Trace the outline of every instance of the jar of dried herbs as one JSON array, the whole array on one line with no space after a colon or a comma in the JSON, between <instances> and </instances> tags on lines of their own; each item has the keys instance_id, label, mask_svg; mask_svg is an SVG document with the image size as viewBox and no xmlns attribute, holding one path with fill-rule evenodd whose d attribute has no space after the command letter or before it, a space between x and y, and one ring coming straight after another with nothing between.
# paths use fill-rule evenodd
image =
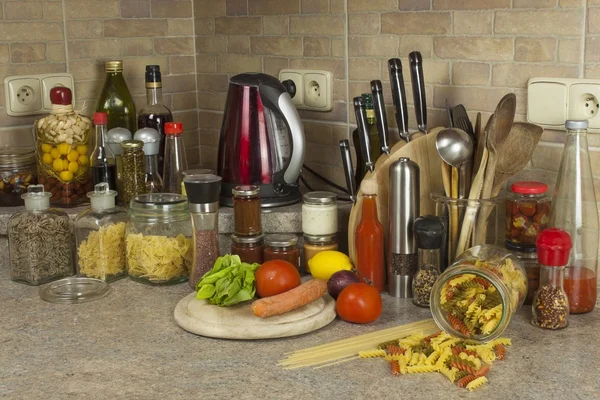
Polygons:
<instances>
[{"instance_id":1,"label":"jar of dried herbs","mask_svg":"<svg viewBox=\"0 0 600 400\"><path fill-rule=\"evenodd\" d=\"M12 215L8 223L9 254L10 260L10 275L12 280L31 285L37 285L75 274L72 256L72 241L69 216L61 209L49 208L51 192L44 192L44 185L29 185L27 193L22 195L25 205L25 210Z\"/></svg>"},{"instance_id":2,"label":"jar of dried herbs","mask_svg":"<svg viewBox=\"0 0 600 400\"><path fill-rule=\"evenodd\" d=\"M123 199L125 207L129 207L131 200L137 195L146 193L144 157L143 149L144 143L139 140L127 140L120 143L123 150L122 158L123 170L122 180L123 186Z\"/></svg>"}]
</instances>

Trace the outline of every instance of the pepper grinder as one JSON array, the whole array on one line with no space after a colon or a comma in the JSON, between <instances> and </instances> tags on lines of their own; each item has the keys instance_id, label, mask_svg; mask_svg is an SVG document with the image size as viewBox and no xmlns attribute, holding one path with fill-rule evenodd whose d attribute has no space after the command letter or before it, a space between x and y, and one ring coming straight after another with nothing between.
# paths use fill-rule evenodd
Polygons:
<instances>
[{"instance_id":1,"label":"pepper grinder","mask_svg":"<svg viewBox=\"0 0 600 400\"><path fill-rule=\"evenodd\" d=\"M413 233L413 225L415 220L420 214L419 208L420 190L420 175L419 166L408 158L403 157L390 165L389 174L388 231L387 262L388 292L392 297L407 298L412 298L412 280L417 270L417 248Z\"/></svg>"}]
</instances>

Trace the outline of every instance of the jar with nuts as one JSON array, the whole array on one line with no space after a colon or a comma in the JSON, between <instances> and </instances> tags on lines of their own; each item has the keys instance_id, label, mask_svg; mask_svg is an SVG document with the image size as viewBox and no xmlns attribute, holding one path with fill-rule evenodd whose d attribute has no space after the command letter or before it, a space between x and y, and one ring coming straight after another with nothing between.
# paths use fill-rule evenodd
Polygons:
<instances>
[{"instance_id":1,"label":"jar with nuts","mask_svg":"<svg viewBox=\"0 0 600 400\"><path fill-rule=\"evenodd\" d=\"M90 119L75 112L72 105L72 94L70 88L56 87L50 91L52 106L51 114L44 116L35 122L37 145L39 183L43 184L46 191L51 193L50 204L65 207L72 207L88 201L86 193L92 189L92 183L89 170L89 151L91 124Z\"/></svg>"},{"instance_id":2,"label":"jar with nuts","mask_svg":"<svg viewBox=\"0 0 600 400\"><path fill-rule=\"evenodd\" d=\"M37 175L35 151L31 148L16 149L12 148L8 149L0 150L0 207L20 206L24 204L21 195L27 192L28 186L37 183Z\"/></svg>"}]
</instances>

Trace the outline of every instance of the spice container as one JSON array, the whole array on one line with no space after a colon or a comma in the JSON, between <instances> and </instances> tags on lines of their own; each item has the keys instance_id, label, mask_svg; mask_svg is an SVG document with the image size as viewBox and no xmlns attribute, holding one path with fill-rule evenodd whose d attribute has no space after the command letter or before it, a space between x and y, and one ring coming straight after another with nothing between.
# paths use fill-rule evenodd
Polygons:
<instances>
[{"instance_id":1,"label":"spice container","mask_svg":"<svg viewBox=\"0 0 600 400\"><path fill-rule=\"evenodd\" d=\"M534 247L527 247L515 245L508 241L504 244L506 249L517 257L526 271L527 279L527 294L523 305L531 305L535 291L539 288L540 270L540 266L538 262L537 249Z\"/></svg>"},{"instance_id":2,"label":"spice container","mask_svg":"<svg viewBox=\"0 0 600 400\"><path fill-rule=\"evenodd\" d=\"M19 206L24 204L21 195L27 192L27 186L37 183L37 175L35 151L30 148L24 148L22 149L6 149L0 150L0 207L6 207Z\"/></svg>"},{"instance_id":3,"label":"spice container","mask_svg":"<svg viewBox=\"0 0 600 400\"><path fill-rule=\"evenodd\" d=\"M115 207L116 191L110 190L107 183L100 183L95 186L94 190L86 195L90 198L91 207L78 215L74 224L76 247L77 272L79 276L100 279L104 281L113 281L126 275L126 257L125 234L127 219L127 213L122 207Z\"/></svg>"},{"instance_id":4,"label":"spice container","mask_svg":"<svg viewBox=\"0 0 600 400\"><path fill-rule=\"evenodd\" d=\"M303 253L303 265L305 273L310 273L309 262L315 255L323 251L333 250L338 251L338 246L337 239L335 234L331 235L322 235L318 236L314 235L308 235L304 234Z\"/></svg>"},{"instance_id":5,"label":"spice container","mask_svg":"<svg viewBox=\"0 0 600 400\"><path fill-rule=\"evenodd\" d=\"M51 193L50 204L65 207L71 207L76 206L87 201L86 193L92 189L92 183L89 168L90 161L89 157L91 122L89 118L78 114L73 110L71 89L63 87L56 87L50 90L50 99L52 103L51 113L37 120L34 124L35 128L38 163L38 171L39 183L43 184L45 191Z\"/></svg>"},{"instance_id":6,"label":"spice container","mask_svg":"<svg viewBox=\"0 0 600 400\"><path fill-rule=\"evenodd\" d=\"M72 252L72 241L69 217L65 212L59 209L49 208L51 193L45 192L42 185L29 185L27 193L22 195L25 205L25 210L14 214L8 222L8 233L11 280L32 285L38 285L67 276L74 275Z\"/></svg>"},{"instance_id":7,"label":"spice container","mask_svg":"<svg viewBox=\"0 0 600 400\"><path fill-rule=\"evenodd\" d=\"M111 150L115 157L116 169L117 201L119 204L123 204L123 194L122 175L123 171L122 162L122 152L121 143L126 140L132 140L132 133L124 128L119 127L108 130L105 141L108 148Z\"/></svg>"},{"instance_id":8,"label":"spice container","mask_svg":"<svg viewBox=\"0 0 600 400\"><path fill-rule=\"evenodd\" d=\"M126 230L126 246L127 268L130 277L139 282L151 284L173 284L186 281L193 262L193 245L191 221L186 197L175 194L162 193L160 194L144 194L135 197L131 203L128 215L129 219Z\"/></svg>"},{"instance_id":9,"label":"spice container","mask_svg":"<svg viewBox=\"0 0 600 400\"><path fill-rule=\"evenodd\" d=\"M307 193L303 195L302 215L302 229L304 234L309 235L332 235L337 233L338 227L338 214L336 196L334 193L323 191L316 191Z\"/></svg>"},{"instance_id":10,"label":"spice container","mask_svg":"<svg viewBox=\"0 0 600 400\"><path fill-rule=\"evenodd\" d=\"M145 156L144 169L144 179L146 187L146 193L158 193L162 191L163 183L162 178L159 172L159 152L161 144L161 135L156 129L150 128L143 128L136 131L134 138L135 140L139 140L144 143L143 150Z\"/></svg>"},{"instance_id":11,"label":"spice container","mask_svg":"<svg viewBox=\"0 0 600 400\"><path fill-rule=\"evenodd\" d=\"M537 236L542 230L546 228L549 221L551 206L551 199L547 192L548 188L546 184L538 182L516 182L511 187L511 193L506 200L506 240L516 244L534 247Z\"/></svg>"},{"instance_id":12,"label":"spice container","mask_svg":"<svg viewBox=\"0 0 600 400\"><path fill-rule=\"evenodd\" d=\"M567 265L572 244L569 234L559 229L551 228L541 232L537 240L537 245L540 262L540 285L534 296L532 308L533 314L532 324L545 329L561 329L568 326L569 302L563 287L565 265Z\"/></svg>"},{"instance_id":13,"label":"spice container","mask_svg":"<svg viewBox=\"0 0 600 400\"><path fill-rule=\"evenodd\" d=\"M184 183L188 194L189 208L191 214L194 233L194 263L189 276L189 284L194 290L204 274L212 269L216 260L220 256L218 236L218 220L219 198L221 183L221 177L214 175L202 175L198 176L189 176L185 178Z\"/></svg>"},{"instance_id":14,"label":"spice container","mask_svg":"<svg viewBox=\"0 0 600 400\"><path fill-rule=\"evenodd\" d=\"M181 185L182 195L187 196L184 183L185 177L195 175L215 174L214 173L214 171L210 169L192 169L190 170L186 170L182 172L183 179L181 183Z\"/></svg>"},{"instance_id":15,"label":"spice container","mask_svg":"<svg viewBox=\"0 0 600 400\"><path fill-rule=\"evenodd\" d=\"M129 140L121 143L122 151L123 175L122 179L123 185L123 199L125 207L129 207L130 201L136 196L147 192L146 187L145 176L144 153L142 149L145 144L139 140Z\"/></svg>"},{"instance_id":16,"label":"spice container","mask_svg":"<svg viewBox=\"0 0 600 400\"><path fill-rule=\"evenodd\" d=\"M527 282L525 272L519 260L513 255L496 246L483 245L471 248L458 257L455 263L442 273L434 285L430 299L432 315L437 325L443 330L460 337L484 341L494 340L504 332L516 310L521 306L526 296Z\"/></svg>"},{"instance_id":17,"label":"spice container","mask_svg":"<svg viewBox=\"0 0 600 400\"><path fill-rule=\"evenodd\" d=\"M290 234L272 234L265 237L265 245L263 255L263 260L264 262L272 260L284 260L289 262L295 266L300 272L300 251L298 247L298 239L296 235Z\"/></svg>"},{"instance_id":18,"label":"spice container","mask_svg":"<svg viewBox=\"0 0 600 400\"><path fill-rule=\"evenodd\" d=\"M440 218L432 216L424 216L416 219L414 223L414 233L418 249L418 270L414 277L412 282L413 304L422 307L429 307L431 291L435 282L441 273L440 266L440 249L442 244L444 229L443 223Z\"/></svg>"},{"instance_id":19,"label":"spice container","mask_svg":"<svg viewBox=\"0 0 600 400\"><path fill-rule=\"evenodd\" d=\"M256 263L263 264L264 239L264 235L252 236L240 236L233 234L231 236L231 254L238 255L242 261L251 264Z\"/></svg>"},{"instance_id":20,"label":"spice container","mask_svg":"<svg viewBox=\"0 0 600 400\"><path fill-rule=\"evenodd\" d=\"M261 215L261 208L259 192L259 187L254 185L241 185L232 189L233 201L234 229L235 234L239 236L250 236L262 234Z\"/></svg>"}]
</instances>

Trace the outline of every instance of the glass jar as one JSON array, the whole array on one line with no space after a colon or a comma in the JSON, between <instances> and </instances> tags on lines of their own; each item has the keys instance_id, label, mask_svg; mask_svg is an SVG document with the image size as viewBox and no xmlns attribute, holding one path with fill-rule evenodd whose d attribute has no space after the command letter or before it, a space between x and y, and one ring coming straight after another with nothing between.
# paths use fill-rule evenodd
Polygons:
<instances>
[{"instance_id":1,"label":"glass jar","mask_svg":"<svg viewBox=\"0 0 600 400\"><path fill-rule=\"evenodd\" d=\"M539 288L540 274L540 266L538 262L537 249L534 247L527 247L515 245L507 241L505 244L505 248L519 259L526 272L527 278L527 294L523 305L531 305L535 291Z\"/></svg>"},{"instance_id":2,"label":"glass jar","mask_svg":"<svg viewBox=\"0 0 600 400\"><path fill-rule=\"evenodd\" d=\"M126 259L125 232L127 221L127 213L123 208L115 206L117 192L109 189L108 183L100 183L95 186L94 190L86 195L90 198L91 206L76 217L74 225L76 244L76 253L77 275L99 279L109 282L126 276Z\"/></svg>"},{"instance_id":3,"label":"glass jar","mask_svg":"<svg viewBox=\"0 0 600 400\"><path fill-rule=\"evenodd\" d=\"M21 149L6 149L0 150L0 207L5 207L20 206L24 204L21 195L27 192L27 186L37 183L37 173L35 151L30 148L23 148Z\"/></svg>"},{"instance_id":4,"label":"glass jar","mask_svg":"<svg viewBox=\"0 0 600 400\"><path fill-rule=\"evenodd\" d=\"M433 286L441 273L440 264L440 249L443 239L444 226L441 218L433 216L428 215L419 217L414 221L413 228L418 250L418 269L412 281L413 304L420 307L430 307L430 299Z\"/></svg>"},{"instance_id":5,"label":"glass jar","mask_svg":"<svg viewBox=\"0 0 600 400\"><path fill-rule=\"evenodd\" d=\"M86 193L92 190L92 182L90 174L90 141L91 123L90 119L75 112L72 105L72 95L69 88L61 87L56 87L50 90L50 97L52 104L52 110L50 114L42 117L34 123L36 137L38 173L39 182L43 184L46 192L51 192L50 204L65 207L71 207L79 205L88 201Z\"/></svg>"},{"instance_id":6,"label":"glass jar","mask_svg":"<svg viewBox=\"0 0 600 400\"><path fill-rule=\"evenodd\" d=\"M249 264L256 263L263 264L264 239L264 235L252 236L240 236L233 234L231 236L231 254L238 255L242 262L251 263Z\"/></svg>"},{"instance_id":7,"label":"glass jar","mask_svg":"<svg viewBox=\"0 0 600 400\"><path fill-rule=\"evenodd\" d=\"M243 236L250 236L262 234L261 215L261 205L259 193L259 187L254 185L241 185L232 189L233 199L234 231L236 235Z\"/></svg>"},{"instance_id":8,"label":"glass jar","mask_svg":"<svg viewBox=\"0 0 600 400\"><path fill-rule=\"evenodd\" d=\"M314 235L308 235L304 234L303 253L303 267L305 273L310 273L310 269L308 263L315 255L323 251L335 250L336 252L338 248L337 238L335 234L331 235L322 235L318 236Z\"/></svg>"},{"instance_id":9,"label":"glass jar","mask_svg":"<svg viewBox=\"0 0 600 400\"><path fill-rule=\"evenodd\" d=\"M22 195L25 205L25 210L16 213L8 221L8 236L11 280L31 285L38 285L74 274L71 231L69 218L65 212L59 209L49 208L51 193L45 192L42 185L29 185L27 193Z\"/></svg>"},{"instance_id":10,"label":"glass jar","mask_svg":"<svg viewBox=\"0 0 600 400\"><path fill-rule=\"evenodd\" d=\"M145 194L137 196L133 199L129 212L129 221L126 228L126 251L128 275L135 281L150 284L174 284L187 281L190 269L193 264L193 245L191 220L186 197L176 194L162 193L160 194Z\"/></svg>"},{"instance_id":11,"label":"glass jar","mask_svg":"<svg viewBox=\"0 0 600 400\"><path fill-rule=\"evenodd\" d=\"M265 237L265 245L263 255L264 262L272 260L284 260L289 262L295 266L300 272L300 251L298 247L298 237L293 234L272 234Z\"/></svg>"},{"instance_id":12,"label":"glass jar","mask_svg":"<svg viewBox=\"0 0 600 400\"><path fill-rule=\"evenodd\" d=\"M506 228L505 232L506 240L518 245L534 247L536 240L538 234L547 227L549 220L551 208L551 198L547 193L548 188L546 184L539 182L515 182L511 187L511 192L506 200Z\"/></svg>"},{"instance_id":13,"label":"glass jar","mask_svg":"<svg viewBox=\"0 0 600 400\"><path fill-rule=\"evenodd\" d=\"M334 193L324 191L308 192L303 196L302 215L302 225L303 233L307 235L332 235L337 233L338 227L338 214L336 196Z\"/></svg>"},{"instance_id":14,"label":"glass jar","mask_svg":"<svg viewBox=\"0 0 600 400\"><path fill-rule=\"evenodd\" d=\"M146 193L145 170L144 160L145 156L143 150L144 143L139 140L129 140L121 142L121 146L123 151L122 156L122 163L123 171L122 175L123 193L123 199L125 207L129 207L131 199L138 195Z\"/></svg>"},{"instance_id":15,"label":"glass jar","mask_svg":"<svg viewBox=\"0 0 600 400\"><path fill-rule=\"evenodd\" d=\"M523 304L527 289L527 281L525 272L519 260L512 254L496 246L485 245L474 247L463 253L452 266L442 273L432 289L430 302L433 317L440 328L456 336L483 341L493 340L503 333L517 309Z\"/></svg>"}]
</instances>

